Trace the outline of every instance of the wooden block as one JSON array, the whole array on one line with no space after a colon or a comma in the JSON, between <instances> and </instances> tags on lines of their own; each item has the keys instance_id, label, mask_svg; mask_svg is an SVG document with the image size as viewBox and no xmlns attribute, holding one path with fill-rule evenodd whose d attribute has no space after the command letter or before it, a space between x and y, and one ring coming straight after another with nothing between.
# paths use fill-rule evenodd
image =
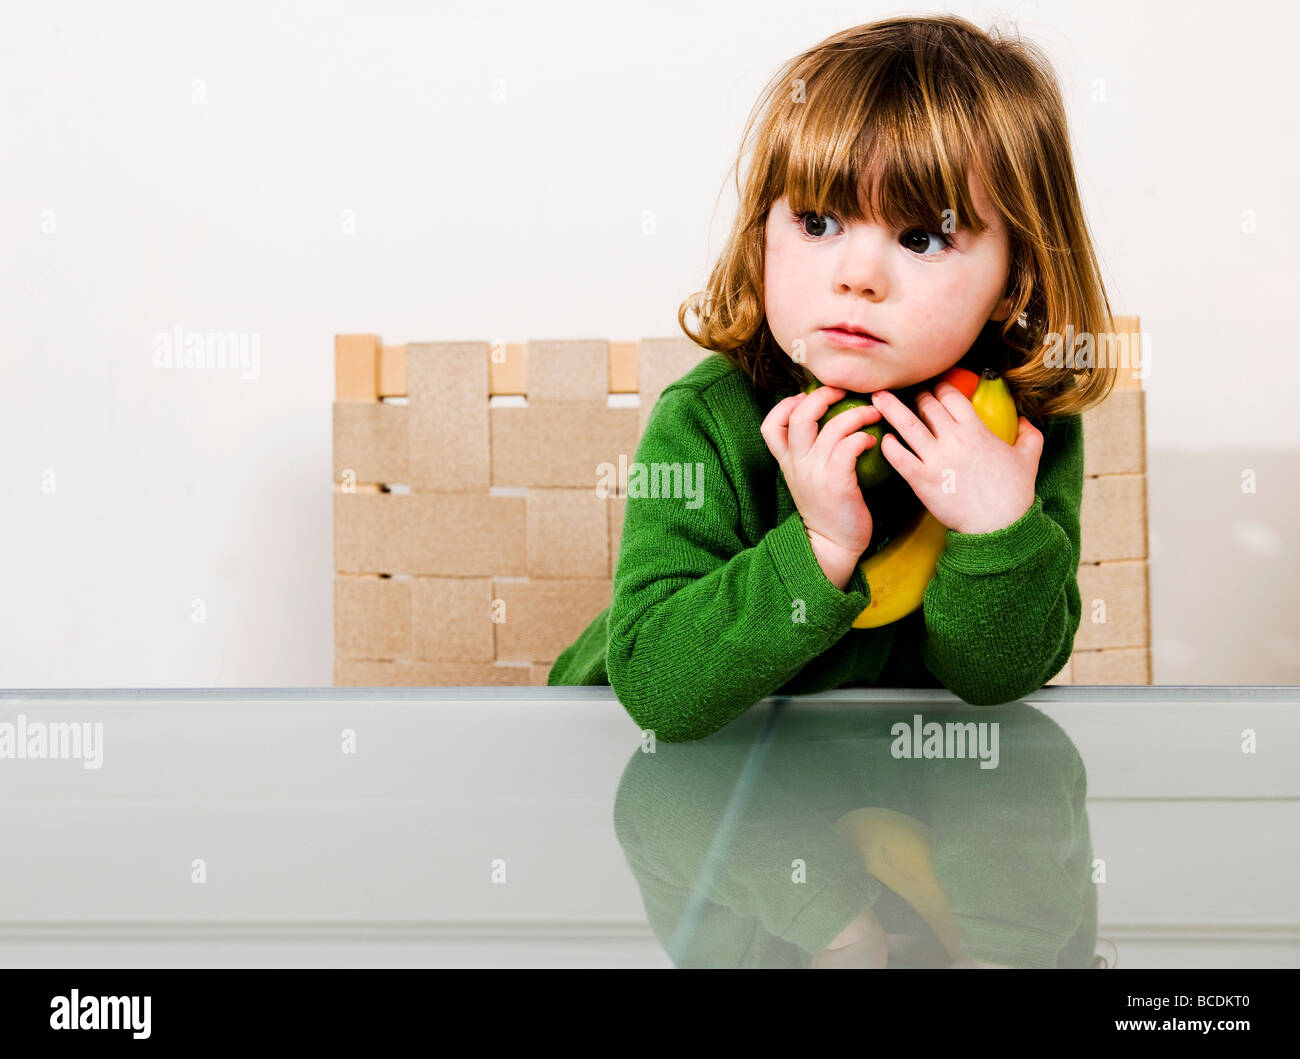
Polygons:
<instances>
[{"instance_id":1,"label":"wooden block","mask_svg":"<svg viewBox=\"0 0 1300 1059\"><path fill-rule=\"evenodd\" d=\"M494 625L496 636L496 656L499 661L553 662L612 601L612 585L609 580L531 581L494 581L494 596L504 604L503 620Z\"/></svg>"},{"instance_id":2,"label":"wooden block","mask_svg":"<svg viewBox=\"0 0 1300 1059\"><path fill-rule=\"evenodd\" d=\"M634 341L609 342L609 393L639 393L639 375L638 364L639 354L638 343Z\"/></svg>"},{"instance_id":3,"label":"wooden block","mask_svg":"<svg viewBox=\"0 0 1300 1059\"><path fill-rule=\"evenodd\" d=\"M1074 664L1074 685L1147 685L1151 684L1150 665L1150 650L1146 647L1135 647L1076 652L1072 657Z\"/></svg>"},{"instance_id":4,"label":"wooden block","mask_svg":"<svg viewBox=\"0 0 1300 1059\"><path fill-rule=\"evenodd\" d=\"M380 336L371 334L335 335L336 401L377 401L379 396Z\"/></svg>"},{"instance_id":5,"label":"wooden block","mask_svg":"<svg viewBox=\"0 0 1300 1059\"><path fill-rule=\"evenodd\" d=\"M380 397L407 397L406 348L405 344L383 346L381 351L379 393Z\"/></svg>"},{"instance_id":6,"label":"wooden block","mask_svg":"<svg viewBox=\"0 0 1300 1059\"><path fill-rule=\"evenodd\" d=\"M335 557L336 571L348 573L397 573L451 577L500 576L525 576L525 498L452 494L334 494Z\"/></svg>"},{"instance_id":7,"label":"wooden block","mask_svg":"<svg viewBox=\"0 0 1300 1059\"><path fill-rule=\"evenodd\" d=\"M1117 316L1112 318L1117 345L1112 345L1105 355L1116 361L1116 373L1115 390L1142 389L1142 380L1137 374L1143 354L1140 331L1140 318L1136 316ZM1098 356L1102 355L1099 343Z\"/></svg>"},{"instance_id":8,"label":"wooden block","mask_svg":"<svg viewBox=\"0 0 1300 1059\"><path fill-rule=\"evenodd\" d=\"M335 579L334 606L335 650L338 655L365 658L385 659L410 657L412 638L412 581L377 577L337 575Z\"/></svg>"},{"instance_id":9,"label":"wooden block","mask_svg":"<svg viewBox=\"0 0 1300 1059\"><path fill-rule=\"evenodd\" d=\"M1105 401L1082 414L1084 437L1084 472L1086 476L1109 474L1144 473L1146 469L1145 420L1145 395L1142 389L1114 389Z\"/></svg>"},{"instance_id":10,"label":"wooden block","mask_svg":"<svg viewBox=\"0 0 1300 1059\"><path fill-rule=\"evenodd\" d=\"M612 581L616 569L626 511L627 501L626 496L611 496L605 500L608 515L610 558L609 571L608 575Z\"/></svg>"},{"instance_id":11,"label":"wooden block","mask_svg":"<svg viewBox=\"0 0 1300 1059\"><path fill-rule=\"evenodd\" d=\"M527 391L527 342L514 343L495 341L489 343L489 395L525 395ZM609 341L608 346L607 376L610 393L639 393L639 343L635 341ZM407 397L406 344L393 344L380 347L376 397ZM370 338L375 336L339 336L349 338Z\"/></svg>"},{"instance_id":12,"label":"wooden block","mask_svg":"<svg viewBox=\"0 0 1300 1059\"><path fill-rule=\"evenodd\" d=\"M1048 686L1068 686L1072 684L1072 657L1067 659L1061 671L1046 682Z\"/></svg>"},{"instance_id":13,"label":"wooden block","mask_svg":"<svg viewBox=\"0 0 1300 1059\"><path fill-rule=\"evenodd\" d=\"M333 406L334 477L336 482L345 480L345 472L352 471L351 480L360 483L405 483L409 481L407 407L377 402L366 404L355 402L335 402Z\"/></svg>"},{"instance_id":14,"label":"wooden block","mask_svg":"<svg viewBox=\"0 0 1300 1059\"><path fill-rule=\"evenodd\" d=\"M527 577L542 579L604 579L609 575L609 532L606 502L591 489L551 489L538 488L527 491Z\"/></svg>"},{"instance_id":15,"label":"wooden block","mask_svg":"<svg viewBox=\"0 0 1300 1059\"><path fill-rule=\"evenodd\" d=\"M680 378L710 353L685 337L643 339L639 346L639 392L640 396L637 439L642 435L650 414L664 389L670 384Z\"/></svg>"},{"instance_id":16,"label":"wooden block","mask_svg":"<svg viewBox=\"0 0 1300 1059\"><path fill-rule=\"evenodd\" d=\"M531 666L507 666L488 663L441 663L362 660L335 658L335 685L341 686L386 687L507 686L526 686L530 683Z\"/></svg>"},{"instance_id":17,"label":"wooden block","mask_svg":"<svg viewBox=\"0 0 1300 1059\"><path fill-rule=\"evenodd\" d=\"M1081 562L1097 562L1120 559L1147 558L1146 479L1144 474L1129 475L1109 475L1084 479L1080 512L1081 540Z\"/></svg>"},{"instance_id":18,"label":"wooden block","mask_svg":"<svg viewBox=\"0 0 1300 1059\"><path fill-rule=\"evenodd\" d=\"M494 640L491 616L492 602L490 578L440 578L418 577L407 583L412 584L411 599L413 652L409 657L418 661L477 662L494 662Z\"/></svg>"},{"instance_id":19,"label":"wooden block","mask_svg":"<svg viewBox=\"0 0 1300 1059\"><path fill-rule=\"evenodd\" d=\"M534 664L529 666L530 674L530 684L537 686L547 686L548 682L549 670L553 667L549 664Z\"/></svg>"},{"instance_id":20,"label":"wooden block","mask_svg":"<svg viewBox=\"0 0 1300 1059\"><path fill-rule=\"evenodd\" d=\"M487 492L490 485L488 394L489 348L487 342L433 343L408 344L406 358L409 396L410 482L412 492Z\"/></svg>"},{"instance_id":21,"label":"wooden block","mask_svg":"<svg viewBox=\"0 0 1300 1059\"><path fill-rule=\"evenodd\" d=\"M498 342L490 343L489 364L489 383L491 395L525 395L527 391L527 344Z\"/></svg>"},{"instance_id":22,"label":"wooden block","mask_svg":"<svg viewBox=\"0 0 1300 1059\"><path fill-rule=\"evenodd\" d=\"M602 462L617 468L620 454L630 463L636 451L638 408L607 408L602 404L554 402L521 408L495 407L490 409L492 486L564 487L595 488Z\"/></svg>"},{"instance_id":23,"label":"wooden block","mask_svg":"<svg viewBox=\"0 0 1300 1059\"><path fill-rule=\"evenodd\" d=\"M1074 643L1074 652L1114 647L1136 647L1149 645L1149 604L1147 563L1144 559L1079 565L1078 576L1081 604L1081 619Z\"/></svg>"},{"instance_id":24,"label":"wooden block","mask_svg":"<svg viewBox=\"0 0 1300 1059\"><path fill-rule=\"evenodd\" d=\"M534 341L528 342L527 372L527 395L529 404L562 402L566 403L579 402L604 405L609 391L609 344L605 339L595 340Z\"/></svg>"}]
</instances>

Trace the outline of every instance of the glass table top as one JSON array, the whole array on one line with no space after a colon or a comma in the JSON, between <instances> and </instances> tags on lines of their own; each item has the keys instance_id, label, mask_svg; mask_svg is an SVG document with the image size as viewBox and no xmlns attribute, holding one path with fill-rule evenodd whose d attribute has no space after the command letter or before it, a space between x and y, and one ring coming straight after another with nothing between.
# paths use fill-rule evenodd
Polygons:
<instances>
[{"instance_id":1,"label":"glass table top","mask_svg":"<svg viewBox=\"0 0 1300 1059\"><path fill-rule=\"evenodd\" d=\"M850 689L762 701L718 734L690 743L667 743L636 727L609 688L386 688L0 691L0 840L8 855L0 905L0 962L5 966L184 966L1035 967L1290 967L1300 965L1300 688L1050 687L1004 707L971 707L943 690Z\"/></svg>"}]
</instances>

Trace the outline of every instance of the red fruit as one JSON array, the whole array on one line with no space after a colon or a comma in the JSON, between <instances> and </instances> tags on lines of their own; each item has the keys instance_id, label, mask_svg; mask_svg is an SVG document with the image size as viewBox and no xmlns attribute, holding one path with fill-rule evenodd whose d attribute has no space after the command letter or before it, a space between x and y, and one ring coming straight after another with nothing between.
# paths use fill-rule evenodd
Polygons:
<instances>
[{"instance_id":1,"label":"red fruit","mask_svg":"<svg viewBox=\"0 0 1300 1059\"><path fill-rule=\"evenodd\" d=\"M980 380L980 376L971 370L955 366L939 376L936 382L945 381L951 384L961 392L968 400L972 398Z\"/></svg>"}]
</instances>

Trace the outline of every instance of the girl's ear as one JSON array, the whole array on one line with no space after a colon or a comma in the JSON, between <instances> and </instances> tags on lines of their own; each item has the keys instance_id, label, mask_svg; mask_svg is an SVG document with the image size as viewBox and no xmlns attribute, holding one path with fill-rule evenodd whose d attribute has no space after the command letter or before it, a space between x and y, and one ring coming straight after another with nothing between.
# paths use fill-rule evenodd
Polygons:
<instances>
[{"instance_id":1,"label":"girl's ear","mask_svg":"<svg viewBox=\"0 0 1300 1059\"><path fill-rule=\"evenodd\" d=\"M997 304L990 316L990 321L1000 322L1005 320L1009 317L1012 307L1012 300L1011 296L1006 296Z\"/></svg>"}]
</instances>

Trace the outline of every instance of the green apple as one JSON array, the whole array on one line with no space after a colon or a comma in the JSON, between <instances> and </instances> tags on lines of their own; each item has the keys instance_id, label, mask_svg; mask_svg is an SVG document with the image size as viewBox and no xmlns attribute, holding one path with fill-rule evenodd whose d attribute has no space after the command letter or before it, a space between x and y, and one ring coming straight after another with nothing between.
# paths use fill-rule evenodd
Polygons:
<instances>
[{"instance_id":1,"label":"green apple","mask_svg":"<svg viewBox=\"0 0 1300 1059\"><path fill-rule=\"evenodd\" d=\"M888 423L883 419L860 428L861 432L867 433L875 437L875 443L858 456L856 463L856 472L860 488L864 491L880 486L896 473L881 451L881 444L884 434L893 432ZM870 396L846 391L846 396L830 406L818 425L821 430L832 417L848 410L872 404ZM806 385L803 392L808 395L823 384L815 379Z\"/></svg>"}]
</instances>

